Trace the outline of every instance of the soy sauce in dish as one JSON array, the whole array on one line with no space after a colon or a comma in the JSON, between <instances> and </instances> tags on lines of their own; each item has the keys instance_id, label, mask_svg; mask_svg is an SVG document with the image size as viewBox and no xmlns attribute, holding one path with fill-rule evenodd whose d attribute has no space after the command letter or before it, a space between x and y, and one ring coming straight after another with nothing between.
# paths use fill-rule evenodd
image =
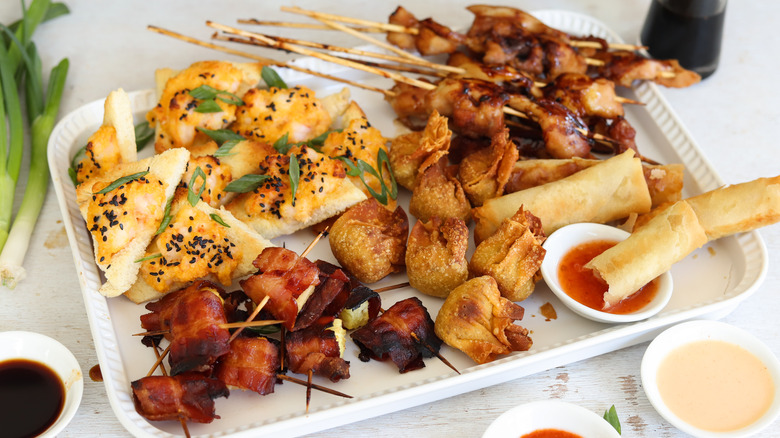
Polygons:
<instances>
[{"instance_id":1,"label":"soy sauce in dish","mask_svg":"<svg viewBox=\"0 0 780 438\"><path fill-rule=\"evenodd\" d=\"M44 432L56 421L63 409L65 397L65 388L63 382L56 373L47 366L41 363L24 359L13 359L0 362L0 424L2 428L0 432L4 438L11 438L34 437Z\"/></svg>"},{"instance_id":2,"label":"soy sauce in dish","mask_svg":"<svg viewBox=\"0 0 780 438\"><path fill-rule=\"evenodd\" d=\"M696 72L705 78L712 74L718 66L726 6L726 0L654 0L651 5L641 32L641 42L648 47L648 51L656 59L677 59L683 67Z\"/></svg>"}]
</instances>

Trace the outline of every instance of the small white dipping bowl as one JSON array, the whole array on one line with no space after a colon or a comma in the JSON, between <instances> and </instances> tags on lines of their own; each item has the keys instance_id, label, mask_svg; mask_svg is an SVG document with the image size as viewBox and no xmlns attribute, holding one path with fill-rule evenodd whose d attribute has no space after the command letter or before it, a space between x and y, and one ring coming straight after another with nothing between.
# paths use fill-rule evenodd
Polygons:
<instances>
[{"instance_id":1,"label":"small white dipping bowl","mask_svg":"<svg viewBox=\"0 0 780 438\"><path fill-rule=\"evenodd\" d=\"M780 363L769 348L753 335L739 328L718 321L700 320L682 323L665 330L650 343L643 357L641 365L641 379L644 392L654 408L661 416L678 429L692 436L702 438L739 438L753 435L768 427L780 415ZM671 411L663 401L657 383L658 368L669 353L677 348L690 343L704 340L714 340L723 341L740 346L752 354L765 364L771 375L775 385L774 401L764 415L750 425L737 430L726 432L715 432L703 430L686 423Z\"/></svg>"},{"instance_id":2,"label":"small white dipping bowl","mask_svg":"<svg viewBox=\"0 0 780 438\"><path fill-rule=\"evenodd\" d=\"M0 362L16 359L23 359L44 364L57 374L63 383L65 390L65 398L62 410L58 418L40 437L54 437L64 429L74 416L82 399L83 389L83 375L77 360L69 350L59 342L47 336L38 333L19 331L0 332Z\"/></svg>"},{"instance_id":3,"label":"small white dipping bowl","mask_svg":"<svg viewBox=\"0 0 780 438\"><path fill-rule=\"evenodd\" d=\"M482 438L518 438L525 434L541 429L558 429L577 434L583 437L592 438L620 438L620 434L603 418L595 413L584 408L567 402L548 400L527 403L513 408L499 416L486 430Z\"/></svg>"},{"instance_id":4,"label":"small white dipping bowl","mask_svg":"<svg viewBox=\"0 0 780 438\"><path fill-rule=\"evenodd\" d=\"M624 323L642 320L650 317L660 312L667 304L671 297L673 289L673 281L670 273L666 272L659 277L658 290L653 300L640 310L627 314L614 314L594 309L580 303L568 295L561 287L558 276L559 266L562 258L573 248L587 242L599 240L623 241L631 234L611 226L593 223L578 223L565 226L552 233L546 240L543 245L546 251L541 267L541 273L547 285L562 302L574 312L584 317L595 321L607 323ZM636 255L641 258L641 253Z\"/></svg>"}]
</instances>

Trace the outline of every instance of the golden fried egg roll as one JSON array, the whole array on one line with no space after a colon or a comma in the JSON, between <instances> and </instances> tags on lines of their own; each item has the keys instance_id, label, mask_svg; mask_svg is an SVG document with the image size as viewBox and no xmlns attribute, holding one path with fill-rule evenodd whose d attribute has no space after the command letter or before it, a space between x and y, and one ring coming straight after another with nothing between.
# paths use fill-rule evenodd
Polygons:
<instances>
[{"instance_id":1,"label":"golden fried egg roll","mask_svg":"<svg viewBox=\"0 0 780 438\"><path fill-rule=\"evenodd\" d=\"M632 150L628 151L557 181L488 200L482 206L472 210L476 223L475 234L476 240L480 242L495 232L502 220L513 215L522 206L533 214L541 219L544 231L548 235L565 225L580 222L595 222L602 223L626 217L632 213L644 213L650 211L651 201L647 184L645 180L641 163Z\"/></svg>"},{"instance_id":2,"label":"golden fried egg roll","mask_svg":"<svg viewBox=\"0 0 780 438\"><path fill-rule=\"evenodd\" d=\"M669 270L671 266L708 241L706 234L691 206L683 200L676 203L654 218L626 239L591 260L585 267L591 269L609 285L609 290L604 294L605 310L632 294L659 275Z\"/></svg>"}]
</instances>

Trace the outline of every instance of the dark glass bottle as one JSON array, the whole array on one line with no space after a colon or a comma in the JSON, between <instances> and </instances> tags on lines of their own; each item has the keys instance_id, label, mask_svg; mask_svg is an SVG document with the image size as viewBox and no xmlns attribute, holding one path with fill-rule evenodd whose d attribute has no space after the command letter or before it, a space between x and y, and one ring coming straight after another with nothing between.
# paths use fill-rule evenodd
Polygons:
<instances>
[{"instance_id":1,"label":"dark glass bottle","mask_svg":"<svg viewBox=\"0 0 780 438\"><path fill-rule=\"evenodd\" d=\"M641 43L646 46L652 57L659 59L677 59L683 67L698 73L704 78L712 74L718 66L726 6L727 0L653 0L641 33Z\"/></svg>"}]
</instances>

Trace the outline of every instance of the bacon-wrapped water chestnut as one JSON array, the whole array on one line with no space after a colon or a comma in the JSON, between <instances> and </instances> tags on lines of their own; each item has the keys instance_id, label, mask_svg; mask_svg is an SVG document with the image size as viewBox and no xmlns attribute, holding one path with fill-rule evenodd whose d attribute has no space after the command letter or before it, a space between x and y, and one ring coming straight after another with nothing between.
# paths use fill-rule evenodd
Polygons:
<instances>
[{"instance_id":1,"label":"bacon-wrapped water chestnut","mask_svg":"<svg viewBox=\"0 0 780 438\"><path fill-rule=\"evenodd\" d=\"M319 270L319 283L309 298L302 307L298 315L293 331L304 329L315 323L319 318L324 316L329 317L335 316L343 307L349 296L350 286L350 278L339 267L327 262L318 259L315 263Z\"/></svg>"},{"instance_id":2,"label":"bacon-wrapped water chestnut","mask_svg":"<svg viewBox=\"0 0 780 438\"><path fill-rule=\"evenodd\" d=\"M230 342L230 351L220 358L214 369L214 376L230 388L235 388L254 391L261 395L273 393L279 371L281 366L280 353L277 341L268 339L264 337L238 337Z\"/></svg>"},{"instance_id":3,"label":"bacon-wrapped water chestnut","mask_svg":"<svg viewBox=\"0 0 780 438\"><path fill-rule=\"evenodd\" d=\"M333 382L349 378L349 363L342 358L345 347L345 332L339 319L323 318L317 323L313 324L305 329L287 333L285 337L285 351L287 367L292 373L306 374L311 370L314 374L327 378Z\"/></svg>"},{"instance_id":4,"label":"bacon-wrapped water chestnut","mask_svg":"<svg viewBox=\"0 0 780 438\"><path fill-rule=\"evenodd\" d=\"M266 249L254 260L253 265L258 269L258 273L240 282L241 287L245 292L255 303L259 303L268 295L269 300L264 309L269 311L276 319L284 321L283 325L289 330L293 330L299 310L319 283L319 270L315 264L292 251L284 248L272 247Z\"/></svg>"},{"instance_id":5,"label":"bacon-wrapped water chestnut","mask_svg":"<svg viewBox=\"0 0 780 438\"><path fill-rule=\"evenodd\" d=\"M507 354L513 351L527 351L533 346L528 330L513 323L523 318L524 314L523 308L500 295L496 282L492 277L482 276L470 280L453 290L446 299L436 318L435 327L436 334L448 345L462 351L479 364L487 363L496 359L500 355Z\"/></svg>"},{"instance_id":6,"label":"bacon-wrapped water chestnut","mask_svg":"<svg viewBox=\"0 0 780 438\"><path fill-rule=\"evenodd\" d=\"M381 315L350 335L360 349L359 357L363 362L372 359L383 361L389 359L393 361L401 374L425 367L423 359L432 357L439 351L442 341L435 335L433 321L420 300L414 296L396 303ZM434 350L433 353L428 347Z\"/></svg>"},{"instance_id":7,"label":"bacon-wrapped water chestnut","mask_svg":"<svg viewBox=\"0 0 780 438\"><path fill-rule=\"evenodd\" d=\"M213 284L205 281L199 281L186 288L167 295L159 301L147 304L146 308L152 312L141 316L142 326L148 330L169 330L170 348L169 360L172 376L186 371L208 371L216 360L229 351L228 340L230 336L229 331L220 325L227 323L221 296L222 290Z\"/></svg>"},{"instance_id":8,"label":"bacon-wrapped water chestnut","mask_svg":"<svg viewBox=\"0 0 780 438\"><path fill-rule=\"evenodd\" d=\"M352 207L335 221L330 231L329 242L334 256L342 267L363 283L373 283L392 273L403 270L407 236L409 227L407 215L400 206L390 212L373 197Z\"/></svg>"},{"instance_id":9,"label":"bacon-wrapped water chestnut","mask_svg":"<svg viewBox=\"0 0 780 438\"><path fill-rule=\"evenodd\" d=\"M346 302L344 304L339 316L345 329L352 330L362 327L375 318L379 313L381 306L381 299L379 294L375 291L365 286L359 285L351 290Z\"/></svg>"},{"instance_id":10,"label":"bacon-wrapped water chestnut","mask_svg":"<svg viewBox=\"0 0 780 438\"><path fill-rule=\"evenodd\" d=\"M221 418L215 412L214 399L220 397L229 397L229 391L224 383L216 379L206 377L197 373L185 373L175 376L150 376L144 377L131 383L133 401L136 411L145 418L152 421L171 420L183 419L200 423L210 423L215 419Z\"/></svg>"},{"instance_id":11,"label":"bacon-wrapped water chestnut","mask_svg":"<svg viewBox=\"0 0 780 438\"><path fill-rule=\"evenodd\" d=\"M436 217L426 222L418 220L410 233L406 256L407 273L410 285L422 293L442 298L446 297L450 291L467 280L468 276L468 264L466 259L469 231L464 221L458 218L447 218L443 220Z\"/></svg>"}]
</instances>

